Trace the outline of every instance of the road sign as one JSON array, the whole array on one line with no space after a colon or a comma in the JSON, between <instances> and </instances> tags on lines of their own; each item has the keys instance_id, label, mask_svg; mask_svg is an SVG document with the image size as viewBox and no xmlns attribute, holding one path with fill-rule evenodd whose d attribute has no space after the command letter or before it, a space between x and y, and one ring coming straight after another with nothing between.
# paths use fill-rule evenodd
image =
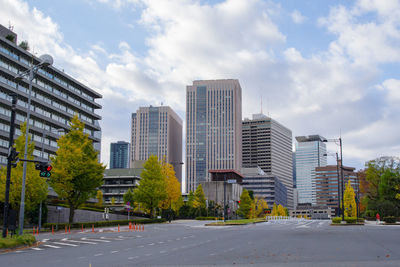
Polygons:
<instances>
[{"instance_id":1,"label":"road sign","mask_svg":"<svg viewBox=\"0 0 400 267\"><path fill-rule=\"evenodd\" d=\"M236 180L234 179L230 179L226 181L228 182L226 183L232 184L236 183Z\"/></svg>"}]
</instances>

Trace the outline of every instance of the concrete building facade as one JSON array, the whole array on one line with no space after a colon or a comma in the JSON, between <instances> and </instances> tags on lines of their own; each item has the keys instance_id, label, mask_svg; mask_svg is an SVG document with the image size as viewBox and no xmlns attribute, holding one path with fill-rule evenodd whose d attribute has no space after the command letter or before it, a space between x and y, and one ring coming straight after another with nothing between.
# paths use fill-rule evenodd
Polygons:
<instances>
[{"instance_id":1,"label":"concrete building facade","mask_svg":"<svg viewBox=\"0 0 400 267\"><path fill-rule=\"evenodd\" d=\"M342 185L341 187L340 160L339 162L339 166L335 165L330 165L323 167L316 167L316 197L317 205L324 205L330 207L334 211L338 212L338 207L339 203L338 198L339 195L338 192L341 192ZM349 180L355 192L359 189L358 186L357 174L358 173L354 172L356 168L343 166L344 184L344 189ZM339 186L337 185L339 180Z\"/></svg>"},{"instance_id":2,"label":"concrete building facade","mask_svg":"<svg viewBox=\"0 0 400 267\"><path fill-rule=\"evenodd\" d=\"M128 189L132 189L136 188L140 180L140 175L143 169L138 169L128 168L126 169L108 169L104 171L104 182L100 189L103 193L104 202L108 204L111 203L111 199L114 197L116 204L123 204L123 195Z\"/></svg>"},{"instance_id":3,"label":"concrete building facade","mask_svg":"<svg viewBox=\"0 0 400 267\"><path fill-rule=\"evenodd\" d=\"M287 208L287 188L280 180L277 176L270 175L265 173L259 166L255 168L242 168L243 181L242 186L248 190L252 190L255 196L263 198L267 202L268 206L272 208L273 204L282 205Z\"/></svg>"},{"instance_id":4,"label":"concrete building facade","mask_svg":"<svg viewBox=\"0 0 400 267\"><path fill-rule=\"evenodd\" d=\"M186 192L194 191L200 182L210 181L210 175L208 171L212 169L230 169L240 172L242 163L242 126L241 119L242 109L241 105L242 101L241 88L238 80L234 79L228 79L224 80L210 80L194 81L192 85L187 86L186 91Z\"/></svg>"},{"instance_id":5,"label":"concrete building facade","mask_svg":"<svg viewBox=\"0 0 400 267\"><path fill-rule=\"evenodd\" d=\"M119 141L118 142L110 144L110 169L114 169L119 168L119 169L124 168L129 168L130 161L129 160L129 142Z\"/></svg>"},{"instance_id":6,"label":"concrete building facade","mask_svg":"<svg viewBox=\"0 0 400 267\"><path fill-rule=\"evenodd\" d=\"M94 147L100 154L101 130L99 123L101 117L95 112L102 107L95 101L103 96L52 65L39 70L32 83L32 92L28 91L29 81L25 78L19 81L14 80L17 75L29 69L32 63L36 65L40 63L40 59L17 45L17 35L0 25L0 164L5 165L9 142L11 103L10 93L16 93L18 98L16 114L16 136L22 135L19 126L27 120L28 100L29 93L31 94L31 110L29 131L35 144L33 155L39 160L49 160L50 155L55 155L57 148L57 140L62 132L68 132L70 128L69 123L74 115L78 114L79 118L85 124L84 131L93 142ZM14 35L14 43L5 38L9 35Z\"/></svg>"},{"instance_id":7,"label":"concrete building facade","mask_svg":"<svg viewBox=\"0 0 400 267\"><path fill-rule=\"evenodd\" d=\"M326 144L322 141L326 139L319 135L311 135L309 136L300 136L296 137L296 180L298 195L298 203L310 203L316 206L316 188L315 171L316 167L322 167L326 166L327 162L326 156L323 154L326 154Z\"/></svg>"},{"instance_id":8,"label":"concrete building facade","mask_svg":"<svg viewBox=\"0 0 400 267\"><path fill-rule=\"evenodd\" d=\"M140 107L136 113L132 113L131 122L131 167L133 166L135 161L144 161L148 159L150 155L156 155L160 161L165 158L166 162L172 164L175 170L177 179L181 182L182 176L182 120L169 106L162 106L156 107L150 106L148 107Z\"/></svg>"},{"instance_id":9,"label":"concrete building facade","mask_svg":"<svg viewBox=\"0 0 400 267\"><path fill-rule=\"evenodd\" d=\"M292 146L292 131L271 118L261 114L255 114L252 119L244 119L242 123L242 135L243 163L243 167L255 167L259 166L264 172L271 176L276 176L285 186L287 190L287 208L293 208L293 169Z\"/></svg>"}]
</instances>

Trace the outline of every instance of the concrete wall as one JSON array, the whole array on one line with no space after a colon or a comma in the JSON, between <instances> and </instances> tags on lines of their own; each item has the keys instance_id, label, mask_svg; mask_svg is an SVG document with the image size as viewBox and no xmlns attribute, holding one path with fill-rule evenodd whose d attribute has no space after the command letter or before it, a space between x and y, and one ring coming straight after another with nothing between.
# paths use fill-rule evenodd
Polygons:
<instances>
[{"instance_id":1,"label":"concrete wall","mask_svg":"<svg viewBox=\"0 0 400 267\"><path fill-rule=\"evenodd\" d=\"M223 207L224 185L224 181L212 181L210 182L201 182L202 186L206 199L214 201L218 203ZM239 202L242 191L242 186L238 184L230 184L226 183L226 204L233 210L238 210L237 200Z\"/></svg>"},{"instance_id":2,"label":"concrete wall","mask_svg":"<svg viewBox=\"0 0 400 267\"><path fill-rule=\"evenodd\" d=\"M69 216L69 208L61 207L61 210L56 210L56 206L47 206L48 210L47 223L64 223L68 222ZM103 213L99 212L83 210L76 210L74 217L74 222L86 222L103 221ZM128 216L117 214L109 214L109 220L123 220L128 219ZM130 219L143 219L142 217L138 217L130 216Z\"/></svg>"}]
</instances>

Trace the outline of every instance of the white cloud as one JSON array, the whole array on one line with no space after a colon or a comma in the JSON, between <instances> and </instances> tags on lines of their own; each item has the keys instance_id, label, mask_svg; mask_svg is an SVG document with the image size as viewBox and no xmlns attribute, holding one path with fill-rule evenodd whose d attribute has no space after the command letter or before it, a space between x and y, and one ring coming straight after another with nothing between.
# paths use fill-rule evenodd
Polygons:
<instances>
[{"instance_id":1,"label":"white cloud","mask_svg":"<svg viewBox=\"0 0 400 267\"><path fill-rule=\"evenodd\" d=\"M300 11L296 10L294 10L291 14L292 21L297 24L302 24L306 19L306 17L301 14Z\"/></svg>"}]
</instances>

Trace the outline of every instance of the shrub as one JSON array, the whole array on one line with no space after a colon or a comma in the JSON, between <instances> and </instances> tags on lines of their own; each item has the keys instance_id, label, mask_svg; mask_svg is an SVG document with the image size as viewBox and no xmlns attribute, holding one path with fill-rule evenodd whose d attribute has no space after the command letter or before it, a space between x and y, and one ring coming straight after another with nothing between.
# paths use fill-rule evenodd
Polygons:
<instances>
[{"instance_id":1,"label":"shrub","mask_svg":"<svg viewBox=\"0 0 400 267\"><path fill-rule=\"evenodd\" d=\"M356 223L357 222L357 218L355 217L345 217L346 224L347 223Z\"/></svg>"},{"instance_id":2,"label":"shrub","mask_svg":"<svg viewBox=\"0 0 400 267\"><path fill-rule=\"evenodd\" d=\"M29 234L25 234L25 235L3 238L0 238L0 248L8 248L17 247L23 245L31 245L35 243L36 241L35 237L33 235Z\"/></svg>"},{"instance_id":3,"label":"shrub","mask_svg":"<svg viewBox=\"0 0 400 267\"><path fill-rule=\"evenodd\" d=\"M340 217L335 217L333 218L332 219L332 223L337 223L335 224L340 223L341 223L342 218Z\"/></svg>"},{"instance_id":4,"label":"shrub","mask_svg":"<svg viewBox=\"0 0 400 267\"><path fill-rule=\"evenodd\" d=\"M383 221L386 223L396 223L396 217L392 216L386 216L388 217L383 217Z\"/></svg>"},{"instance_id":5,"label":"shrub","mask_svg":"<svg viewBox=\"0 0 400 267\"><path fill-rule=\"evenodd\" d=\"M58 224L58 229L62 229L66 227L77 228L81 228L83 224L83 227L88 228L92 227L92 225L95 227L116 226L117 225L127 225L130 223L128 222L143 224L157 223L161 223L165 222L165 219L137 219L135 220L118 220L106 221L88 222L84 222L70 223L72 224L66 223L59 223L61 224L53 223L47 223L43 225L44 228L51 229L52 227L56 228Z\"/></svg>"}]
</instances>

